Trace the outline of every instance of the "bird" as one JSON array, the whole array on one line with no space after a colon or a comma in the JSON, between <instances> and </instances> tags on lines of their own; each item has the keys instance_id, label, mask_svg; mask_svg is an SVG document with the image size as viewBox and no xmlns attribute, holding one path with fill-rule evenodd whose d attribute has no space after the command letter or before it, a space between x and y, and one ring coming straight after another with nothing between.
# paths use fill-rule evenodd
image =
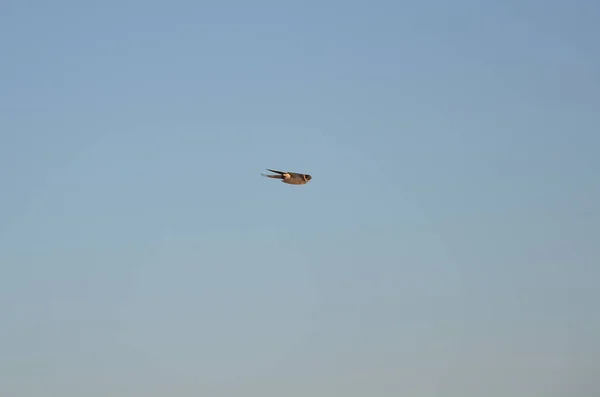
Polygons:
<instances>
[{"instance_id":1,"label":"bird","mask_svg":"<svg viewBox=\"0 0 600 397\"><path fill-rule=\"evenodd\" d=\"M270 178L279 179L284 183L295 185L303 185L309 182L312 178L312 176L308 174L304 174L291 172L284 172L270 169L266 169L278 175L269 175L261 173L262 176Z\"/></svg>"}]
</instances>

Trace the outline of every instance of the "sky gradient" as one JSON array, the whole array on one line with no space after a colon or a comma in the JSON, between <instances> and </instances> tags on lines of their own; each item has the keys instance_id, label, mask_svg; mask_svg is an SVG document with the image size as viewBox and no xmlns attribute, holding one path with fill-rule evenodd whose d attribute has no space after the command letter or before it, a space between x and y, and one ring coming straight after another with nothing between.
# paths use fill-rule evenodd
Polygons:
<instances>
[{"instance_id":1,"label":"sky gradient","mask_svg":"<svg viewBox=\"0 0 600 397\"><path fill-rule=\"evenodd\" d=\"M103 1L8 1L0 5L1 88L0 118L0 395L10 397L306 396L593 397L600 395L600 288L600 26L600 3L592 1L305 1ZM306 186L290 186L259 176L267 168L310 173L314 179Z\"/></svg>"}]
</instances>

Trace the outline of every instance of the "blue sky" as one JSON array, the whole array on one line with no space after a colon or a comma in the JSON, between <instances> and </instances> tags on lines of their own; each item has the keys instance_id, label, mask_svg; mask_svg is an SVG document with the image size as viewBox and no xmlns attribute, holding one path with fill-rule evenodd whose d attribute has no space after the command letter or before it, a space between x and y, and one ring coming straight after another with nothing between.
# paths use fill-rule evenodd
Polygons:
<instances>
[{"instance_id":1,"label":"blue sky","mask_svg":"<svg viewBox=\"0 0 600 397\"><path fill-rule=\"evenodd\" d=\"M599 348L600 204L600 51L600 5L592 1L317 2L237 1L107 1L95 3L60 1L6 1L0 7L1 85L0 116L0 394L14 397L141 396L434 396L598 396ZM267 168L311 173L314 179L305 187L290 186L259 176Z\"/></svg>"}]
</instances>

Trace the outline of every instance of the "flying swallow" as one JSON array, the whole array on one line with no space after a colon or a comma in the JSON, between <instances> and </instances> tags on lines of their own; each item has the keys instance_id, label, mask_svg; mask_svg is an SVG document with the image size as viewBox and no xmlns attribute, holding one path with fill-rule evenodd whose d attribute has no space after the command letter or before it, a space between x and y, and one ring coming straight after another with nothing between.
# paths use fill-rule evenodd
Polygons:
<instances>
[{"instance_id":1,"label":"flying swallow","mask_svg":"<svg viewBox=\"0 0 600 397\"><path fill-rule=\"evenodd\" d=\"M303 185L309 182L312 178L312 176L308 174L304 174L291 172L286 172L278 171L270 169L266 169L278 175L269 175L261 173L261 175L269 178L280 179L284 183L296 185Z\"/></svg>"}]
</instances>

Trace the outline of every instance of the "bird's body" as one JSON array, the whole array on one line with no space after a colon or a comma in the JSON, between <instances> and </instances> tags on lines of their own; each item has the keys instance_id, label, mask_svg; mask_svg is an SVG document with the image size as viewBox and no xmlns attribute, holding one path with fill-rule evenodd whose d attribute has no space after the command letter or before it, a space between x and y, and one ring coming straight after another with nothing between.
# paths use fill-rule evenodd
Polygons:
<instances>
[{"instance_id":1,"label":"bird's body","mask_svg":"<svg viewBox=\"0 0 600 397\"><path fill-rule=\"evenodd\" d=\"M285 172L268 169L266 170L270 171L277 174L275 175L260 174L269 178L280 179L284 183L295 185L303 185L307 183L312 179L311 175L291 172Z\"/></svg>"}]
</instances>

